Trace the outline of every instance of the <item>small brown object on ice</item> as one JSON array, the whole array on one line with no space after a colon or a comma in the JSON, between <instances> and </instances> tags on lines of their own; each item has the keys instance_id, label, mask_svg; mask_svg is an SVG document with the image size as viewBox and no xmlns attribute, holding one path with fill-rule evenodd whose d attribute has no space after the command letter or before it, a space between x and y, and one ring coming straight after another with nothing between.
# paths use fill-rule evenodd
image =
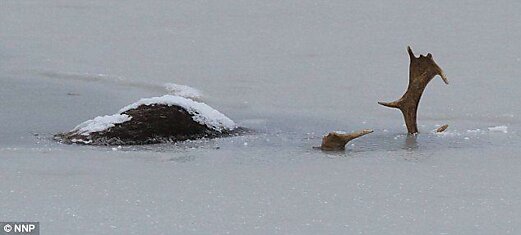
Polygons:
<instances>
[{"instance_id":1,"label":"small brown object on ice","mask_svg":"<svg viewBox=\"0 0 521 235\"><path fill-rule=\"evenodd\" d=\"M446 124L442 126L441 126L438 128L436 130L437 133L440 133L444 131L448 128L448 126L450 125Z\"/></svg>"},{"instance_id":2,"label":"small brown object on ice","mask_svg":"<svg viewBox=\"0 0 521 235\"><path fill-rule=\"evenodd\" d=\"M345 145L350 141L354 139L373 132L373 130L366 129L361 131L350 133L332 132L327 135L323 137L322 144L320 148L321 150L330 151L334 151L345 150Z\"/></svg>"},{"instance_id":3,"label":"small brown object on ice","mask_svg":"<svg viewBox=\"0 0 521 235\"><path fill-rule=\"evenodd\" d=\"M415 57L414 53L410 47L407 48L410 59L409 78L408 87L404 95L399 100L392 102L377 102L380 104L388 107L400 109L403 114L404 118L409 134L413 134L418 132L417 125L417 111L421 96L428 83L437 75L440 75L444 82L448 85L448 81L442 69L434 61L431 54L429 52L426 56L420 55L419 57Z\"/></svg>"}]
</instances>

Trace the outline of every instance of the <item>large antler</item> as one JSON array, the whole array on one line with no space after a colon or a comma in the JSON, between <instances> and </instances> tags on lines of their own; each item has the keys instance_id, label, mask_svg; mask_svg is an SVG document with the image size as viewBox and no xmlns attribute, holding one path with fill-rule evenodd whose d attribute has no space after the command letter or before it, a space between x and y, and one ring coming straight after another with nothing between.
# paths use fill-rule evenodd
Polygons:
<instances>
[{"instance_id":1,"label":"large antler","mask_svg":"<svg viewBox=\"0 0 521 235\"><path fill-rule=\"evenodd\" d=\"M403 114L408 131L408 133L413 134L418 132L417 125L417 111L421 96L428 83L437 75L440 75L444 82L448 85L448 81L443 71L435 62L432 58L432 56L429 52L426 56L421 55L416 58L410 46L407 49L410 59L409 78L409 82L407 90L403 96L399 100L392 102L377 102L380 104L389 107L400 109Z\"/></svg>"}]
</instances>

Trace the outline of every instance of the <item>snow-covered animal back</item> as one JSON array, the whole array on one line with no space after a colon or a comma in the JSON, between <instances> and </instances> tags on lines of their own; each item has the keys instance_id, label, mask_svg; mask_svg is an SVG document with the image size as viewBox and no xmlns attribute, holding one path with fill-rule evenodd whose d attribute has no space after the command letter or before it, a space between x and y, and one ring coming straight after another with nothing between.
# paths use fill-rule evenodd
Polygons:
<instances>
[{"instance_id":1,"label":"snow-covered animal back","mask_svg":"<svg viewBox=\"0 0 521 235\"><path fill-rule=\"evenodd\" d=\"M237 129L236 123L223 114L207 105L193 100L177 96L165 95L160 97L144 98L121 109L117 114L97 117L80 124L69 132L56 135L56 138L66 143L76 143L96 145L114 145L147 144L203 138L211 138L230 135Z\"/></svg>"}]
</instances>

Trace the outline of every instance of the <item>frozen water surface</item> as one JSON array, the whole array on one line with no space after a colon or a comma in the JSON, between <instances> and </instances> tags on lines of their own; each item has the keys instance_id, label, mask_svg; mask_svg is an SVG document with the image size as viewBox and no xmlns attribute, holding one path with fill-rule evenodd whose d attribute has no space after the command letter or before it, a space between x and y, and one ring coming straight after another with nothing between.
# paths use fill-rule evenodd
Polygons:
<instances>
[{"instance_id":1,"label":"frozen water surface","mask_svg":"<svg viewBox=\"0 0 521 235\"><path fill-rule=\"evenodd\" d=\"M39 221L44 234L509 234L521 234L521 110L518 103L521 85L520 1L476 2L449 1L421 2L399 1L193 1L55 1L1 1L0 13L0 221ZM183 84L204 93L203 101L232 119L239 125L254 129L255 133L237 137L145 146L99 147L58 144L51 139L53 134L69 130L89 118L112 113L144 97L162 96L168 93L166 83ZM408 58L405 49L408 44L417 54L431 52L451 82L447 87L437 76L426 89L419 111L419 136L407 136L399 111L379 106L375 102L397 100L407 86ZM375 129L373 133L350 143L345 153L325 153L311 148L320 144L322 135L334 130L349 132L361 129ZM444 124L450 124L446 132L436 135L433 130Z\"/></svg>"},{"instance_id":2,"label":"frozen water surface","mask_svg":"<svg viewBox=\"0 0 521 235\"><path fill-rule=\"evenodd\" d=\"M186 98L193 99L197 100L202 98L202 92L196 89L185 85L181 85L173 83L167 83L163 85L165 86L165 88L172 94L178 96L180 96Z\"/></svg>"}]
</instances>

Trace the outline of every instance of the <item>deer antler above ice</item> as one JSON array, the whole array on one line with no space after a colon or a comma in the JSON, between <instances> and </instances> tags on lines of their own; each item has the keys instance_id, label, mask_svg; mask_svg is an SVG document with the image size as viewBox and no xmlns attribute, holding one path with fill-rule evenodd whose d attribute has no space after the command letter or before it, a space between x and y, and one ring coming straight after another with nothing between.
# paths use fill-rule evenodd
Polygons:
<instances>
[{"instance_id":1,"label":"deer antler above ice","mask_svg":"<svg viewBox=\"0 0 521 235\"><path fill-rule=\"evenodd\" d=\"M408 131L408 133L413 134L418 132L417 125L417 111L421 96L428 83L437 75L440 75L444 82L448 85L448 81L442 69L434 61L431 54L429 52L426 56L422 55L416 58L410 46L407 49L410 59L409 76L409 82L408 87L404 95L399 100L392 102L377 102L380 104L388 107L400 109L403 114Z\"/></svg>"}]
</instances>

